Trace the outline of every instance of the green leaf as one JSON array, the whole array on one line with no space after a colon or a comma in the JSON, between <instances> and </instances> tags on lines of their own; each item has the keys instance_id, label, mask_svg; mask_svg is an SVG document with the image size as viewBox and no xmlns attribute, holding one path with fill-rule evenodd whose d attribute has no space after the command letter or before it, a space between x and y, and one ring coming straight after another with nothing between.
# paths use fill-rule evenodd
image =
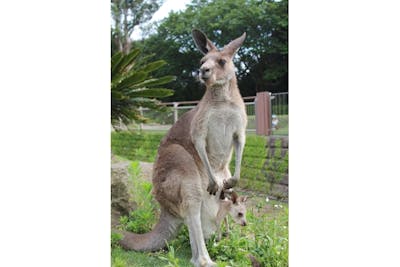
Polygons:
<instances>
[{"instance_id":1,"label":"green leaf","mask_svg":"<svg viewBox=\"0 0 400 267\"><path fill-rule=\"evenodd\" d=\"M118 52L112 57L111 62L111 76L114 77L117 73L121 71L121 66L123 62L123 54L120 52Z\"/></svg>"},{"instance_id":2,"label":"green leaf","mask_svg":"<svg viewBox=\"0 0 400 267\"><path fill-rule=\"evenodd\" d=\"M149 97L153 98L160 97L160 98L169 96L173 95L174 91L169 89L159 88L147 88L143 89L140 89L134 90L126 94L129 95L131 97Z\"/></svg>"},{"instance_id":3,"label":"green leaf","mask_svg":"<svg viewBox=\"0 0 400 267\"><path fill-rule=\"evenodd\" d=\"M133 86L134 85L144 81L147 78L148 74L147 73L142 71L143 72L137 72L133 73L130 77L124 79L118 84L117 84L115 88L120 89L128 88Z\"/></svg>"},{"instance_id":4,"label":"green leaf","mask_svg":"<svg viewBox=\"0 0 400 267\"><path fill-rule=\"evenodd\" d=\"M140 52L140 49L138 48L133 50L130 53L124 57L123 60L121 67L122 70L126 68L128 66L134 63L135 60L138 56Z\"/></svg>"},{"instance_id":5,"label":"green leaf","mask_svg":"<svg viewBox=\"0 0 400 267\"><path fill-rule=\"evenodd\" d=\"M165 84L174 81L176 78L176 76L172 76L168 75L169 76L164 76L160 78L155 78L147 80L139 84L137 84L137 87L141 87L145 86L148 87L152 86Z\"/></svg>"},{"instance_id":6,"label":"green leaf","mask_svg":"<svg viewBox=\"0 0 400 267\"><path fill-rule=\"evenodd\" d=\"M116 53L116 54L112 56L111 61L112 71L113 69L116 65L122 58L123 56L121 52L120 52Z\"/></svg>"},{"instance_id":7,"label":"green leaf","mask_svg":"<svg viewBox=\"0 0 400 267\"><path fill-rule=\"evenodd\" d=\"M114 91L111 92L112 101L113 100L120 100L124 99L124 98L123 94L119 92L114 90Z\"/></svg>"},{"instance_id":8,"label":"green leaf","mask_svg":"<svg viewBox=\"0 0 400 267\"><path fill-rule=\"evenodd\" d=\"M159 60L148 64L141 69L140 70L140 71L151 72L157 69L158 69L166 64L167 63L163 60Z\"/></svg>"}]
</instances>

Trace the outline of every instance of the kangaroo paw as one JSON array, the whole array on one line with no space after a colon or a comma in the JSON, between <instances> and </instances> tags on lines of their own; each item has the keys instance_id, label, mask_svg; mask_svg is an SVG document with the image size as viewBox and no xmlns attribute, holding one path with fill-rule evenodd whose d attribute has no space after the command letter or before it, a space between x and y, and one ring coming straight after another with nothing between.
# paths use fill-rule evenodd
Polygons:
<instances>
[{"instance_id":1,"label":"kangaroo paw","mask_svg":"<svg viewBox=\"0 0 400 267\"><path fill-rule=\"evenodd\" d=\"M226 180L224 180L223 184L223 188L224 190L232 188L237 184L238 180L238 179L233 177L231 178L230 178Z\"/></svg>"},{"instance_id":2,"label":"kangaroo paw","mask_svg":"<svg viewBox=\"0 0 400 267\"><path fill-rule=\"evenodd\" d=\"M210 182L207 188L207 190L210 194L215 195L216 195L216 193L218 190L218 185L214 182Z\"/></svg>"}]
</instances>

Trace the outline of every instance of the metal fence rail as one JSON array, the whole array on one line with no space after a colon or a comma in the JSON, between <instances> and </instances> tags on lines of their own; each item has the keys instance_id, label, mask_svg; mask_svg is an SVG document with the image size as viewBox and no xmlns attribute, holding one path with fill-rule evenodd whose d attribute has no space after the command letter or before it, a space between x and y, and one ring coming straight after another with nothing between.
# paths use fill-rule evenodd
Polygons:
<instances>
[{"instance_id":1,"label":"metal fence rail","mask_svg":"<svg viewBox=\"0 0 400 267\"><path fill-rule=\"evenodd\" d=\"M137 125L137 127L143 130L158 131L166 131L185 113L195 107L199 101L185 101L183 102L175 102L165 103L163 104L169 108L166 112L162 112L150 110L147 108L140 108L140 111L143 116L150 119L149 123ZM273 116L278 118L278 123L276 127L272 127L272 133L275 135L287 135L288 129L288 93L271 94L271 108ZM248 119L247 132L255 132L256 130L255 96L248 97L242 97L245 103Z\"/></svg>"}]
</instances>

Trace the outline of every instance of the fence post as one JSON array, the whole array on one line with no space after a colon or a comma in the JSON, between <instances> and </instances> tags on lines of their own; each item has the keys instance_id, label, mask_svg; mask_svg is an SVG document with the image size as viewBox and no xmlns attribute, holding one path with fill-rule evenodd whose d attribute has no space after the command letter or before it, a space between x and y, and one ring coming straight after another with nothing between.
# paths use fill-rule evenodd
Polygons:
<instances>
[{"instance_id":1,"label":"fence post","mask_svg":"<svg viewBox=\"0 0 400 267\"><path fill-rule=\"evenodd\" d=\"M174 102L173 101L174 116L174 123L176 123L178 119L178 108L177 108L179 104L180 103Z\"/></svg>"},{"instance_id":2,"label":"fence post","mask_svg":"<svg viewBox=\"0 0 400 267\"><path fill-rule=\"evenodd\" d=\"M271 94L272 93L264 91L266 92L258 92L256 96L255 106L256 112L256 134L259 135L267 135L267 136L271 135Z\"/></svg>"}]
</instances>

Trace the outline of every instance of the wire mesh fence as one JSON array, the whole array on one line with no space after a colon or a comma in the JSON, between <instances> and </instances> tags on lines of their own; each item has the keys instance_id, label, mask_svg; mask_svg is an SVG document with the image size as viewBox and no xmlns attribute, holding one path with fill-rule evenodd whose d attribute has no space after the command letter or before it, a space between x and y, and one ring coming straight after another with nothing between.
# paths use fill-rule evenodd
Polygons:
<instances>
[{"instance_id":1,"label":"wire mesh fence","mask_svg":"<svg viewBox=\"0 0 400 267\"><path fill-rule=\"evenodd\" d=\"M271 123L272 135L288 135L288 123L289 119L288 106L288 92L284 92L286 93L275 93L271 95L271 115L272 113Z\"/></svg>"}]
</instances>

